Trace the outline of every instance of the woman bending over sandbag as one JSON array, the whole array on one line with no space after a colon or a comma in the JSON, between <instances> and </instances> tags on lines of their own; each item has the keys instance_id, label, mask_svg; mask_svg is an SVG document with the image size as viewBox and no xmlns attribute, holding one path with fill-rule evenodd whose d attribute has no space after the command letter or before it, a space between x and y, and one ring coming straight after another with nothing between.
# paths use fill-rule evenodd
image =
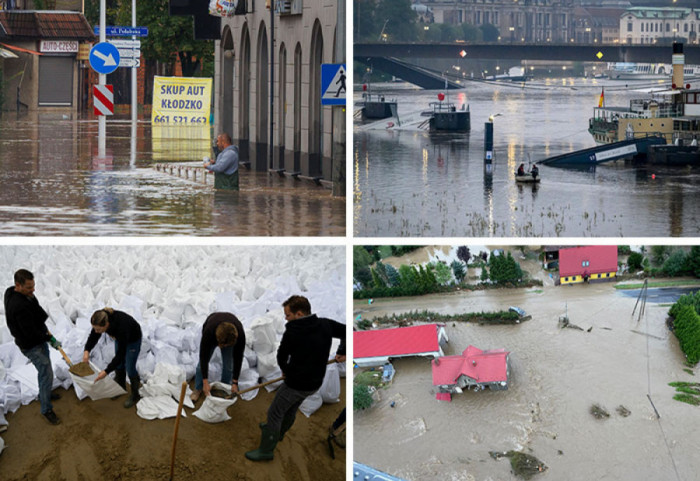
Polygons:
<instances>
[{"instance_id":1,"label":"woman bending over sandbag","mask_svg":"<svg viewBox=\"0 0 700 481\"><path fill-rule=\"evenodd\" d=\"M99 373L94 382L105 378L110 372L115 371L115 381L126 390L126 374L128 373L131 386L131 394L124 404L125 409L135 405L140 399L139 391L140 379L136 366L141 347L142 333L140 326L134 318L124 312L105 307L105 308L94 312L91 318L92 330L85 345L83 359L83 363L88 361L90 352L95 346L103 333L107 333L115 342L115 355L105 369Z\"/></svg>"},{"instance_id":2,"label":"woman bending over sandbag","mask_svg":"<svg viewBox=\"0 0 700 481\"><path fill-rule=\"evenodd\" d=\"M209 372L209 362L217 345L221 349L222 364L221 383L232 385L232 393L238 393L238 379L241 371L246 341L244 329L240 321L233 314L225 312L215 312L208 316L203 325L200 347L199 362L196 369L195 378L195 390L190 397L195 403L203 391L206 396L210 395Z\"/></svg>"}]
</instances>

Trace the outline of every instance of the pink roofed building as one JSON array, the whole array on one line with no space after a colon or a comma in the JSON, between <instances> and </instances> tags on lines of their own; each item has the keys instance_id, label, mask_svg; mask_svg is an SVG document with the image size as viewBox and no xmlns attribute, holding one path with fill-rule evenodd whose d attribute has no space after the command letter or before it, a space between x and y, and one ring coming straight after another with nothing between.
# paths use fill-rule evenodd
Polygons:
<instances>
[{"instance_id":1,"label":"pink roofed building","mask_svg":"<svg viewBox=\"0 0 700 481\"><path fill-rule=\"evenodd\" d=\"M559 281L562 285L569 284L587 282L597 282L615 280L618 267L618 261L617 246L586 246L560 249L559 254Z\"/></svg>"},{"instance_id":2,"label":"pink roofed building","mask_svg":"<svg viewBox=\"0 0 700 481\"><path fill-rule=\"evenodd\" d=\"M436 399L451 401L452 393L461 393L464 388L484 389L488 387L493 390L504 390L508 388L509 376L509 352L503 349L483 350L470 345L459 355L439 357L432 361L433 385L438 388Z\"/></svg>"},{"instance_id":3,"label":"pink roofed building","mask_svg":"<svg viewBox=\"0 0 700 481\"><path fill-rule=\"evenodd\" d=\"M444 328L444 324L427 324L418 326L364 331L354 331L353 336L353 361L359 367L381 366L391 359L413 356L427 356L436 358L443 355L442 346L448 342L448 338Z\"/></svg>"}]
</instances>

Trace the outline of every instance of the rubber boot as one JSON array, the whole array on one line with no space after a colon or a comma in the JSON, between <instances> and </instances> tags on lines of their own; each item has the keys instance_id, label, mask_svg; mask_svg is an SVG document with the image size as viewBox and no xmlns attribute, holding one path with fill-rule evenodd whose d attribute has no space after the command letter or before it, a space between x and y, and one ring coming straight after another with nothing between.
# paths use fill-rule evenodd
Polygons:
<instances>
[{"instance_id":1,"label":"rubber boot","mask_svg":"<svg viewBox=\"0 0 700 481\"><path fill-rule=\"evenodd\" d=\"M140 383L140 376L136 376L130 379L131 389L131 394L129 398L125 401L124 406L126 408L130 408L135 405L140 399L139 389Z\"/></svg>"},{"instance_id":2,"label":"rubber boot","mask_svg":"<svg viewBox=\"0 0 700 481\"><path fill-rule=\"evenodd\" d=\"M124 369L116 369L115 372L114 381L126 391L127 390L126 385L126 370ZM110 399L115 400L117 399L121 396L120 395L114 396Z\"/></svg>"},{"instance_id":3,"label":"rubber boot","mask_svg":"<svg viewBox=\"0 0 700 481\"><path fill-rule=\"evenodd\" d=\"M262 432L260 446L258 449L251 451L245 453L246 458L250 460L257 461L272 460L274 455L274 450L278 442L279 432L273 431L266 425L261 428Z\"/></svg>"}]
</instances>

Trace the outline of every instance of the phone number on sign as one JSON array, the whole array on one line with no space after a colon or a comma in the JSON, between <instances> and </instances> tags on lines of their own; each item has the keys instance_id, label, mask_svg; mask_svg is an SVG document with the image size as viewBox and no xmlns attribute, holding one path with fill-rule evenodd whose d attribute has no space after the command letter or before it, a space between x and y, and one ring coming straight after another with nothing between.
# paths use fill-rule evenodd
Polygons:
<instances>
[{"instance_id":1,"label":"phone number on sign","mask_svg":"<svg viewBox=\"0 0 700 481\"><path fill-rule=\"evenodd\" d=\"M202 116L183 116L177 115L173 116L167 115L159 115L154 117L153 122L158 123L196 123L206 123L207 121L206 117Z\"/></svg>"}]
</instances>

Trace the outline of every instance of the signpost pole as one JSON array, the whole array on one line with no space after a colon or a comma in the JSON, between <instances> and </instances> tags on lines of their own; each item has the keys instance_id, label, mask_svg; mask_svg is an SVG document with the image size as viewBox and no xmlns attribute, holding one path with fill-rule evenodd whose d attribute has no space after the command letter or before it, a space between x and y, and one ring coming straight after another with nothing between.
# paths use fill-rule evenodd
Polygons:
<instances>
[{"instance_id":1,"label":"signpost pole","mask_svg":"<svg viewBox=\"0 0 700 481\"><path fill-rule=\"evenodd\" d=\"M106 116L100 115L98 118L98 156L102 158L106 157ZM106 38L106 0L100 0L100 28L99 32L100 38L100 42L105 42ZM102 86L106 85L106 74L99 74L99 85Z\"/></svg>"},{"instance_id":2,"label":"signpost pole","mask_svg":"<svg viewBox=\"0 0 700 481\"><path fill-rule=\"evenodd\" d=\"M137 85L137 68L132 66L131 71L131 115L132 119L131 132L131 150L130 163L133 168L135 165L136 150L137 104L138 106L137 99L138 94ZM132 0L132 27L136 28L136 0ZM134 35L131 39L135 40L138 38Z\"/></svg>"},{"instance_id":3,"label":"signpost pole","mask_svg":"<svg viewBox=\"0 0 700 481\"><path fill-rule=\"evenodd\" d=\"M132 121L135 125L137 118L137 75L137 68L132 66L131 73L131 101ZM136 31L136 0L132 0L132 26ZM136 40L137 39L136 34L131 39Z\"/></svg>"}]
</instances>

